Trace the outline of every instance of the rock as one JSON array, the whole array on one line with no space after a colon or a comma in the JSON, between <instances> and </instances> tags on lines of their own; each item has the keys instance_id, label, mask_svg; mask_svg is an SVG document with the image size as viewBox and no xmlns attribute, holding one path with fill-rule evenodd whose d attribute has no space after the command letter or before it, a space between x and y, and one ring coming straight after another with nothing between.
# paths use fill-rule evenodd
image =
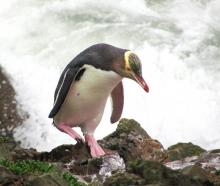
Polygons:
<instances>
[{"instance_id":1,"label":"rock","mask_svg":"<svg viewBox=\"0 0 220 186\"><path fill-rule=\"evenodd\" d=\"M185 168L181 170L181 173L184 175L189 175L193 177L195 179L199 179L203 181L205 183L207 182L208 184L209 180L207 175L210 174L203 169L197 164L194 165L186 167Z\"/></svg>"},{"instance_id":2,"label":"rock","mask_svg":"<svg viewBox=\"0 0 220 186\"><path fill-rule=\"evenodd\" d=\"M155 160L161 161L166 158L163 147L160 142L151 138L143 128L134 120L125 119L121 119L116 130L116 131L99 141L99 144L105 148L110 150L117 151L122 158L127 162L134 159Z\"/></svg>"},{"instance_id":3,"label":"rock","mask_svg":"<svg viewBox=\"0 0 220 186\"><path fill-rule=\"evenodd\" d=\"M68 186L68 184L58 176L57 175L55 176L50 174L46 174L46 175L39 176L30 181L29 182L30 185L33 186Z\"/></svg>"},{"instance_id":4,"label":"rock","mask_svg":"<svg viewBox=\"0 0 220 186\"><path fill-rule=\"evenodd\" d=\"M210 153L220 153L220 149L213 149L215 150L211 150Z\"/></svg>"},{"instance_id":5,"label":"rock","mask_svg":"<svg viewBox=\"0 0 220 186\"><path fill-rule=\"evenodd\" d=\"M173 145L169 147L167 151L168 157L166 160L167 161L171 161L180 160L184 158L194 156L199 155L204 152L207 151L198 146L191 143L179 143L174 145Z\"/></svg>"},{"instance_id":6,"label":"rock","mask_svg":"<svg viewBox=\"0 0 220 186\"><path fill-rule=\"evenodd\" d=\"M88 147L84 144L80 143L75 144L77 145L62 145L55 148L50 152L42 152L40 156L41 159L44 160L52 162L60 162L67 163L73 160L76 161L83 161L88 159L91 158Z\"/></svg>"},{"instance_id":7,"label":"rock","mask_svg":"<svg viewBox=\"0 0 220 186\"><path fill-rule=\"evenodd\" d=\"M82 175L80 176L88 182L97 181L103 183L105 179L113 173L116 172L125 170L125 165L123 159L117 154L119 153L115 153L113 154L107 155L100 157L96 158L92 158L85 161L73 161L68 164L66 164L67 169L71 172L76 175Z\"/></svg>"},{"instance_id":8,"label":"rock","mask_svg":"<svg viewBox=\"0 0 220 186\"><path fill-rule=\"evenodd\" d=\"M0 167L0 185L10 185L11 182L13 186L14 185L38 185L45 186L49 185L56 186L64 186L71 185L84 186L86 185L80 182L79 182L77 178L75 177L65 169L57 164L50 164L46 162L37 161L33 160L20 160L14 161L4 160L0 160L0 165L4 166L2 167L4 168Z\"/></svg>"},{"instance_id":9,"label":"rock","mask_svg":"<svg viewBox=\"0 0 220 186\"><path fill-rule=\"evenodd\" d=\"M180 143L171 147L166 152L157 140L152 139L141 127L135 120L122 119L119 124L115 132L109 135L99 142L106 152L106 156L91 158L88 147L84 144L78 143L75 145L62 145L53 149L51 152L38 152L34 149L23 149L14 141L13 137L0 136L0 185L52 185L56 186L65 185L76 185L83 186L85 181L91 186L112 185L121 186L125 185L168 186L205 186L220 185L220 154L217 150L209 152L207 152L199 147L190 143ZM174 159L178 157L183 159L168 162L169 158L173 159L172 153L176 154ZM171 170L170 168L184 170ZM165 165L161 164L165 162Z\"/></svg>"},{"instance_id":10,"label":"rock","mask_svg":"<svg viewBox=\"0 0 220 186\"><path fill-rule=\"evenodd\" d=\"M203 168L208 169L213 168L217 170L220 170L220 153L214 153L213 151L211 152L204 153L199 156L197 161Z\"/></svg>"},{"instance_id":11,"label":"rock","mask_svg":"<svg viewBox=\"0 0 220 186\"><path fill-rule=\"evenodd\" d=\"M24 114L25 113L19 113L18 110L19 105L18 104L15 98L16 96L14 89L11 84L9 78L0 66L0 135L4 135L11 136L13 135L13 131L15 127L19 126L23 120Z\"/></svg>"},{"instance_id":12,"label":"rock","mask_svg":"<svg viewBox=\"0 0 220 186\"><path fill-rule=\"evenodd\" d=\"M13 152L17 145L13 138L12 137L0 136L0 159L7 159L12 160L13 158Z\"/></svg>"},{"instance_id":13,"label":"rock","mask_svg":"<svg viewBox=\"0 0 220 186\"><path fill-rule=\"evenodd\" d=\"M41 159L42 154L41 153L36 151L37 150L32 148L28 149L25 149L21 148L19 144L16 142L15 142L13 137L0 136L0 159L17 160L23 160L30 159L41 160L42 158Z\"/></svg>"},{"instance_id":14,"label":"rock","mask_svg":"<svg viewBox=\"0 0 220 186\"><path fill-rule=\"evenodd\" d=\"M115 172L118 171L123 171L125 169L125 165L124 160L117 154L119 153L114 153L116 154L107 155L102 157L102 163L100 168L102 168L99 171L99 175L103 176L107 176L111 175L111 173L115 171Z\"/></svg>"},{"instance_id":15,"label":"rock","mask_svg":"<svg viewBox=\"0 0 220 186\"><path fill-rule=\"evenodd\" d=\"M178 160L165 163L165 167L166 166L174 170L177 170L182 169L188 166L194 165L197 161L198 160L198 156L193 156L191 157L187 157L181 160Z\"/></svg>"},{"instance_id":16,"label":"rock","mask_svg":"<svg viewBox=\"0 0 220 186\"><path fill-rule=\"evenodd\" d=\"M14 174L10 171L4 167L2 166L0 166L0 185L12 185L16 182L19 183L17 182L22 182L20 178L19 180L19 177Z\"/></svg>"},{"instance_id":17,"label":"rock","mask_svg":"<svg viewBox=\"0 0 220 186\"><path fill-rule=\"evenodd\" d=\"M192 165L199 164L202 168L212 170L220 170L220 153L206 152L201 154L199 155L201 156L193 156L184 158L180 160L173 161L165 163L166 166L171 168L175 170L176 169L182 169L188 166Z\"/></svg>"},{"instance_id":18,"label":"rock","mask_svg":"<svg viewBox=\"0 0 220 186\"><path fill-rule=\"evenodd\" d=\"M178 169L182 169L181 172L186 175L190 175L194 177L198 177L205 182L208 178L208 180L216 185L220 185L220 175L218 175L216 174L219 169L220 171L220 153L213 153L213 151L209 152L205 152L197 156L188 157L183 159L165 163L166 166L171 168L175 170Z\"/></svg>"},{"instance_id":19,"label":"rock","mask_svg":"<svg viewBox=\"0 0 220 186\"><path fill-rule=\"evenodd\" d=\"M138 160L130 163L128 170L129 173L135 173L135 174L140 176L141 177L145 180L145 185L150 184L156 184L166 186L201 186L205 184L202 180L196 179L190 176L186 176L182 174L177 171L172 170L166 167L162 164L160 162L145 160ZM208 186L209 182L208 182L207 186Z\"/></svg>"},{"instance_id":20,"label":"rock","mask_svg":"<svg viewBox=\"0 0 220 186\"><path fill-rule=\"evenodd\" d=\"M122 173L118 173L114 174L110 177L108 177L105 181L103 185L106 186L131 186L135 185L135 186L139 185L144 186L142 185L146 185L145 182L144 178L141 177L135 174L124 172Z\"/></svg>"}]
</instances>

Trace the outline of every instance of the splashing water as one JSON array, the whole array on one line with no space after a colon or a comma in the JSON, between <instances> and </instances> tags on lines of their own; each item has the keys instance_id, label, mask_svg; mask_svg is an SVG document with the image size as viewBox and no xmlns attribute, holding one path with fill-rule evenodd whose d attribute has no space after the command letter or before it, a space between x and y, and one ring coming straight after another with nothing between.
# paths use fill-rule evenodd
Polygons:
<instances>
[{"instance_id":1,"label":"splashing water","mask_svg":"<svg viewBox=\"0 0 220 186\"><path fill-rule=\"evenodd\" d=\"M0 19L1 28L0 33L0 63L12 77L12 81L17 93L17 99L21 104L24 111L28 112L30 116L16 131L15 136L17 140L21 140L23 146L36 148L40 150L48 150L60 144L74 142L71 138L55 129L51 124L51 120L47 118L49 112L53 104L53 94L60 74L67 63L82 50L95 43L104 42L120 47L134 50L140 57L143 63L143 75L150 87L150 93L146 94L140 87L130 80L124 80L125 90L125 105L122 117L133 118L140 122L151 136L160 140L165 147L180 141L185 142L190 141L208 149L220 147L220 52L220 18L219 14L220 4L219 0L144 0L133 0L129 1L123 0L100 0L96 1L82 0L77 3L70 0L65 1L57 0L37 0L13 0L1 2ZM110 105L108 104L103 118L95 134L96 138L101 138L114 130L117 125L110 125L109 119L111 110Z\"/></svg>"}]
</instances>

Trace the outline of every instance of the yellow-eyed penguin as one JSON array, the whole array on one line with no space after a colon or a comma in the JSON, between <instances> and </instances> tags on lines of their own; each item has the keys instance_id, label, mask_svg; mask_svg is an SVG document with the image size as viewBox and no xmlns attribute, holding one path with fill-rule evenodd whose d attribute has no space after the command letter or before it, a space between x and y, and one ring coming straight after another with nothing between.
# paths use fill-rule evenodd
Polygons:
<instances>
[{"instance_id":1,"label":"yellow-eyed penguin","mask_svg":"<svg viewBox=\"0 0 220 186\"><path fill-rule=\"evenodd\" d=\"M142 76L142 70L141 63L137 55L128 50L119 48L106 44L96 44L86 49L76 56L65 68L59 80L56 90L55 89L54 104L48 118L53 118L54 125L61 131L68 134L77 141L84 141L82 137L77 132L72 129L74 127L80 127L87 143L90 149L91 156L96 157L106 154L94 138L93 133L101 120L107 99L111 94L113 109L112 107L111 124L119 120L121 116L123 108L124 99L122 79L124 77L129 78L137 82L147 93L149 90L148 86Z\"/></svg>"}]
</instances>

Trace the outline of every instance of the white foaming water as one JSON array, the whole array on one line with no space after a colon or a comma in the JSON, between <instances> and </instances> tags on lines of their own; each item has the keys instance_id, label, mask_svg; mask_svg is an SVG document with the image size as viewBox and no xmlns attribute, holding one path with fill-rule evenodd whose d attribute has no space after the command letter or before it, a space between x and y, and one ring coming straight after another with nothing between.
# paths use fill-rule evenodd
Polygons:
<instances>
[{"instance_id":1,"label":"white foaming water","mask_svg":"<svg viewBox=\"0 0 220 186\"><path fill-rule=\"evenodd\" d=\"M53 94L60 75L66 64L80 51L93 44L103 42L134 50L140 57L143 63L143 74L150 88L149 94L145 93L139 86L130 80L124 80L125 94L125 104L123 117L137 119L152 137L160 140L165 147L181 141L186 142L190 141L208 149L220 147L220 62L220 18L219 14L220 4L219 0L175 0L171 1L137 0L128 1L124 0L102 0L96 1L82 0L76 4L70 0L65 1L55 0L36 0L11 1L1 2L0 17L1 28L0 33L0 63L10 75L17 94L17 99L21 104L23 110L29 113L29 117L16 131L15 136L17 140L21 140L23 146L36 148L40 150L47 150L64 143L74 143L71 138L55 129L51 124L51 120L47 118L49 112L53 104ZM109 120L111 109L108 103L104 116L95 134L96 138L101 138L114 130L117 125L111 125Z\"/></svg>"}]
</instances>

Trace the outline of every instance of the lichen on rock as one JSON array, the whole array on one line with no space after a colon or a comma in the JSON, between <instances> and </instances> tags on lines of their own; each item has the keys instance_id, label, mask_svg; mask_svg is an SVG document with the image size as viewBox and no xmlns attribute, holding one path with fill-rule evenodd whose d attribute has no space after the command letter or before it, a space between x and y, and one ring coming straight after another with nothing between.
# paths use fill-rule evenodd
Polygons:
<instances>
[{"instance_id":1,"label":"lichen on rock","mask_svg":"<svg viewBox=\"0 0 220 186\"><path fill-rule=\"evenodd\" d=\"M169 147L168 147L167 151L167 155L168 155L167 161L171 161L180 160L187 157L199 155L204 152L207 151L203 149L197 145L195 145L191 143L178 143L174 145L173 145Z\"/></svg>"}]
</instances>

